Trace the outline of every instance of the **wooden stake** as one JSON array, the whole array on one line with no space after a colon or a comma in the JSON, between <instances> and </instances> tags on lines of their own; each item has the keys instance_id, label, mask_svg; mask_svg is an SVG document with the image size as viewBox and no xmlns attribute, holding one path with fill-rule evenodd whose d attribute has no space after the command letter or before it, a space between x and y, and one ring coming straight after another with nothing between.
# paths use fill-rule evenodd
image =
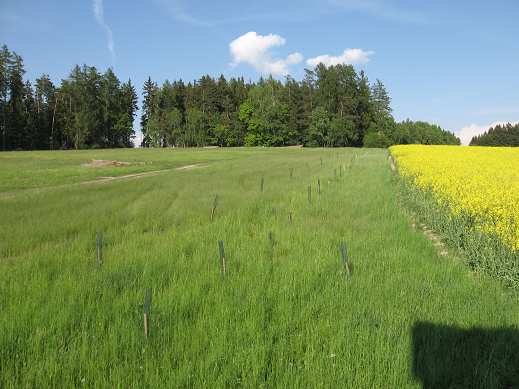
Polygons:
<instances>
[{"instance_id":1,"label":"wooden stake","mask_svg":"<svg viewBox=\"0 0 519 389\"><path fill-rule=\"evenodd\" d=\"M149 318L151 303L152 294L151 293L151 288L147 288L145 296L143 313L144 319L144 334L147 339L149 335Z\"/></svg>"},{"instance_id":2,"label":"wooden stake","mask_svg":"<svg viewBox=\"0 0 519 389\"><path fill-rule=\"evenodd\" d=\"M268 233L268 238L270 246L270 253L271 257L273 256L275 243L273 235L273 233L271 232Z\"/></svg>"},{"instance_id":3,"label":"wooden stake","mask_svg":"<svg viewBox=\"0 0 519 389\"><path fill-rule=\"evenodd\" d=\"M263 192L264 188L264 177L261 178L260 191Z\"/></svg>"},{"instance_id":4,"label":"wooden stake","mask_svg":"<svg viewBox=\"0 0 519 389\"><path fill-rule=\"evenodd\" d=\"M211 212L210 220L211 222L213 221L217 206L218 202L218 195L215 195L213 203L213 206Z\"/></svg>"},{"instance_id":5,"label":"wooden stake","mask_svg":"<svg viewBox=\"0 0 519 389\"><path fill-rule=\"evenodd\" d=\"M317 184L317 190L319 196L321 193L321 186L320 179L318 179Z\"/></svg>"},{"instance_id":6,"label":"wooden stake","mask_svg":"<svg viewBox=\"0 0 519 389\"><path fill-rule=\"evenodd\" d=\"M224 244L222 240L219 240L218 242L220 259L221 261L221 269L222 275L225 275L226 273L226 262L224 248Z\"/></svg>"},{"instance_id":7,"label":"wooden stake","mask_svg":"<svg viewBox=\"0 0 519 389\"><path fill-rule=\"evenodd\" d=\"M293 171L294 169L293 168L289 168L289 177L292 178L293 178Z\"/></svg>"},{"instance_id":8,"label":"wooden stake","mask_svg":"<svg viewBox=\"0 0 519 389\"><path fill-rule=\"evenodd\" d=\"M343 264L343 268L345 275L350 276L351 276L351 270L347 257L347 252L346 245L343 243L345 242L341 242L339 246L339 250L340 254Z\"/></svg>"},{"instance_id":9,"label":"wooden stake","mask_svg":"<svg viewBox=\"0 0 519 389\"><path fill-rule=\"evenodd\" d=\"M102 251L103 245L103 236L102 232L97 232L96 237L96 247L97 261L99 265L101 265L103 261L103 255Z\"/></svg>"}]
</instances>

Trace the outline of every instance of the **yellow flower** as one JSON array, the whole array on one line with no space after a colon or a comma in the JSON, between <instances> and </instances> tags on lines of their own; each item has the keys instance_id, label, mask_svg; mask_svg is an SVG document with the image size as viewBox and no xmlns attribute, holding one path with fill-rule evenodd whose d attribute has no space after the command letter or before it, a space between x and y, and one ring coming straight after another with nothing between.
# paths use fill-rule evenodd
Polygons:
<instances>
[{"instance_id":1,"label":"yellow flower","mask_svg":"<svg viewBox=\"0 0 519 389\"><path fill-rule=\"evenodd\" d=\"M439 202L448 206L454 215L462 213L473 216L478 230L495 234L514 249L519 250L519 148L493 147L426 146L422 145L402 145L391 147L390 151L397 163L400 174L413 180L418 187L431 191Z\"/></svg>"}]
</instances>

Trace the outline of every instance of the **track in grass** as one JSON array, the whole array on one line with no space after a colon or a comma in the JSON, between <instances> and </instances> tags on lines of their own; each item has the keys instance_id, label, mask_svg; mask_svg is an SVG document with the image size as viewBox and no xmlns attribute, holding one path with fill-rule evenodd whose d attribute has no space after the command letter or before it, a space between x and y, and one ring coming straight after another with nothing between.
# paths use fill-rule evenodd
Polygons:
<instances>
[{"instance_id":1,"label":"track in grass","mask_svg":"<svg viewBox=\"0 0 519 389\"><path fill-rule=\"evenodd\" d=\"M386 152L375 150L242 149L197 151L133 150L132 159L140 161L182 161L182 165L212 161L207 168L183 172L173 171L139 180L114 182L110 185L71 187L0 200L0 275L0 387L52 386L157 387L416 387L453 382L488 387L514 375L514 355L506 352L517 344L518 296L502 288L498 282L473 272L449 256L439 256L429 239L411 228L407 212L399 206ZM153 295L149 315L149 337L144 338L143 303L148 287ZM344 241L353 271L351 277L346 277L339 247ZM96 261L96 232L103 231L103 264ZM226 272L222 277L218 241L224 242ZM466 354L479 364L476 374L468 374ZM127 161L129 155L111 151L110 158ZM218 198L217 210L210 221L216 194ZM444 363L452 353L452 369ZM11 175L0 166L0 176ZM496 346L488 357L488 345ZM67 158L67 152L55 158Z\"/></svg>"},{"instance_id":2,"label":"track in grass","mask_svg":"<svg viewBox=\"0 0 519 389\"><path fill-rule=\"evenodd\" d=\"M6 192L0 192L0 198L14 197L18 195L24 194L41 192L45 190L51 190L67 188L73 185L85 185L104 184L116 181L125 180L131 180L144 178L154 176L173 171L184 171L203 168L207 167L209 165L197 164L192 164L188 165L182 166L176 168L159 170L147 171L139 173L135 173L122 175L108 176L101 176L93 180L81 181L74 183L66 184L62 184L54 186L48 186L41 188L36 188L22 189Z\"/></svg>"}]
</instances>

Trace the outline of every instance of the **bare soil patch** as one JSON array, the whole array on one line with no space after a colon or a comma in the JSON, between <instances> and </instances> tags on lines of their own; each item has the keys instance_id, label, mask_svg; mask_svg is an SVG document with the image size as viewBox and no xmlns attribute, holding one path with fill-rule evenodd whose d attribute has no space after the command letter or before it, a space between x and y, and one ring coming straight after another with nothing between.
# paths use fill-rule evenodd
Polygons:
<instances>
[{"instance_id":1,"label":"bare soil patch","mask_svg":"<svg viewBox=\"0 0 519 389\"><path fill-rule=\"evenodd\" d=\"M180 171L181 170L189 170L199 168L203 168L208 166L209 165L194 164L190 164L192 165L187 165L175 168L174 170Z\"/></svg>"},{"instance_id":2,"label":"bare soil patch","mask_svg":"<svg viewBox=\"0 0 519 389\"><path fill-rule=\"evenodd\" d=\"M390 155L388 159L389 159L390 165L390 169L391 167L392 172L396 172L397 169L396 166L395 162L392 156Z\"/></svg>"},{"instance_id":3,"label":"bare soil patch","mask_svg":"<svg viewBox=\"0 0 519 389\"><path fill-rule=\"evenodd\" d=\"M127 162L111 160L98 160L94 159L90 161L90 162L82 164L81 166L90 168L111 167L125 167L137 165L143 165L146 163L142 162Z\"/></svg>"},{"instance_id":4,"label":"bare soil patch","mask_svg":"<svg viewBox=\"0 0 519 389\"><path fill-rule=\"evenodd\" d=\"M425 224L421 223L417 226L415 223L411 223L413 228L421 230L422 232L426 237L433 245L437 251L440 256L447 256L448 254L447 248L440 238L435 232L428 228Z\"/></svg>"},{"instance_id":5,"label":"bare soil patch","mask_svg":"<svg viewBox=\"0 0 519 389\"><path fill-rule=\"evenodd\" d=\"M113 181L131 179L153 176L166 172L173 171L181 171L207 167L209 165L194 164L190 164L192 165L187 165L179 167L172 169L167 169L152 171L137 173L130 174L118 176L114 176L100 177L94 180L86 181L79 183L85 185Z\"/></svg>"}]
</instances>

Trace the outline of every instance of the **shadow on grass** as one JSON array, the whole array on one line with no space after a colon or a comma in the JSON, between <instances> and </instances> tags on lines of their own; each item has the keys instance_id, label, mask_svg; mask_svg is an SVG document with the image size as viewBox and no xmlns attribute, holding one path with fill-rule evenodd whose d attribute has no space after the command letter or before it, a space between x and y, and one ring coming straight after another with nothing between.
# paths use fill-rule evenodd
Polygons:
<instances>
[{"instance_id":1,"label":"shadow on grass","mask_svg":"<svg viewBox=\"0 0 519 389\"><path fill-rule=\"evenodd\" d=\"M511 328L493 329L474 328L466 330L453 327L424 322L419 322L414 325L412 332L413 342L413 375L420 380L425 388L519 388L519 330Z\"/></svg>"}]
</instances>

